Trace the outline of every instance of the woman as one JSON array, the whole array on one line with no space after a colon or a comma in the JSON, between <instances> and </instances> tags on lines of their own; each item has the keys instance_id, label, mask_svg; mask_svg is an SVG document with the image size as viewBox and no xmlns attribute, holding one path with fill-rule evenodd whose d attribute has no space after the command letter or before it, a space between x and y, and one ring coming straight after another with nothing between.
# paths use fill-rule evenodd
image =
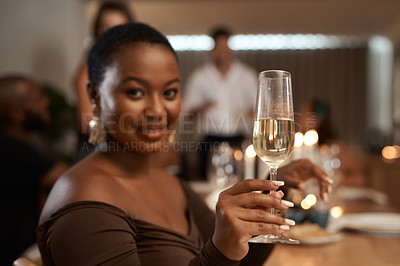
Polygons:
<instances>
[{"instance_id":1,"label":"woman","mask_svg":"<svg viewBox=\"0 0 400 266\"><path fill-rule=\"evenodd\" d=\"M268 195L252 192L265 190L278 189L283 182L272 182L264 180L249 180L240 183L221 193L216 210L216 217L192 191L182 182L157 165L158 156L162 156L170 135L176 125L180 111L180 77L176 54L165 37L149 26L137 23L129 23L111 29L100 36L90 53L88 62L90 83L88 89L92 101L96 106L94 117L99 119L92 138L100 140L104 137L107 145L71 168L55 185L48 199L41 216L38 231L38 242L45 265L96 265L100 264L139 265L238 265L249 251L248 240L254 235L270 233L280 234L289 229L294 222L268 212L271 206L285 211L292 203L281 200L283 192ZM298 163L302 165L288 170L293 174L307 171L308 176L316 176L321 180L323 191L327 191L328 181L320 170L308 162ZM264 245L261 256L265 260L265 249L271 249L269 245ZM105 128L106 136L101 133L102 124Z\"/></svg>"},{"instance_id":2,"label":"woman","mask_svg":"<svg viewBox=\"0 0 400 266\"><path fill-rule=\"evenodd\" d=\"M325 148L331 155L331 156L340 160L340 164L339 173L336 174L335 179L336 185L355 186L361 187L366 185L366 179L359 156L349 147L338 138L336 132L332 129L331 116L332 112L329 104L325 101L318 99L314 99L302 105L299 121L299 125L302 132L304 133L314 128L318 133L319 139L318 144L320 148Z\"/></svg>"},{"instance_id":3,"label":"woman","mask_svg":"<svg viewBox=\"0 0 400 266\"><path fill-rule=\"evenodd\" d=\"M77 99L76 111L77 127L79 132L78 151L75 160L77 161L83 158L95 148L87 143L90 130L89 122L92 120L92 115L93 107L88 97L87 91L88 75L87 59L86 55L76 74L74 81L74 86ZM105 1L101 5L97 13L94 23L92 36L95 40L102 33L108 29L115 26L124 24L133 21L133 17L127 6L123 2Z\"/></svg>"}]
</instances>

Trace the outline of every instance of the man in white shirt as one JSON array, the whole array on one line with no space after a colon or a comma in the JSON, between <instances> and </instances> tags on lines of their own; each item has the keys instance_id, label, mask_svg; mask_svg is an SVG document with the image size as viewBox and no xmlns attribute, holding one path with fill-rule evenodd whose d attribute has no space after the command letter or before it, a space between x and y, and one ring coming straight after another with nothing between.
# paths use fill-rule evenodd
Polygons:
<instances>
[{"instance_id":1,"label":"man in white shirt","mask_svg":"<svg viewBox=\"0 0 400 266\"><path fill-rule=\"evenodd\" d=\"M202 160L201 164L202 176L206 177L206 164L208 151L212 148L212 143L225 141L234 147L239 147L244 139L251 137L252 125L251 119L256 100L257 84L257 74L256 72L233 57L233 52L228 45L230 34L229 30L222 28L218 28L213 31L211 35L215 42L214 47L210 52L212 60L200 67L189 77L183 102L183 107L186 112L193 113L195 118L199 119L200 131L205 137L202 143Z\"/></svg>"}]
</instances>

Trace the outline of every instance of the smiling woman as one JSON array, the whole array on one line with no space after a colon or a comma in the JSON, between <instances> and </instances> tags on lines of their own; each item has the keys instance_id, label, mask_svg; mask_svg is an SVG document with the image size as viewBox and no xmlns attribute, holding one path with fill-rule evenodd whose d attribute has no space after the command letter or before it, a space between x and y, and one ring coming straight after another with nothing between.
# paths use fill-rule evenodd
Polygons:
<instances>
[{"instance_id":1,"label":"smiling woman","mask_svg":"<svg viewBox=\"0 0 400 266\"><path fill-rule=\"evenodd\" d=\"M276 190L284 183L261 180L249 180L240 183L221 193L216 209L216 217L204 203L185 183L169 173L159 165L160 158L166 155L162 148L176 125L181 107L180 92L180 75L176 55L165 36L149 26L138 23L131 23L112 28L101 35L91 50L88 61L90 82L88 86L89 95L96 108L96 133L92 140L104 140L105 146L74 166L55 184L42 212L37 232L39 248L45 265L97 265L101 264L136 265L236 265L248 254L248 258L256 258L260 265L273 249L269 244L255 249L249 247L248 240L254 235L269 233L282 234L295 222L266 211L271 207L284 210L293 205L289 202L281 200L283 193L279 192L267 195L253 192L263 190ZM323 174L313 174L323 180L327 184ZM315 170L311 164L307 169Z\"/></svg>"},{"instance_id":2,"label":"smiling woman","mask_svg":"<svg viewBox=\"0 0 400 266\"><path fill-rule=\"evenodd\" d=\"M113 54L114 62L108 66L102 83L98 85L93 83L89 84L89 90L94 103L100 107L102 120L107 126L109 141L114 141L119 145L127 146L134 152L138 145L132 145L139 143L142 149L149 151L155 151L162 147L163 143L167 142L169 133L175 128L180 111L180 93L179 71L176 59L171 50L160 44L148 44L139 43L135 44L126 44Z\"/></svg>"}]
</instances>

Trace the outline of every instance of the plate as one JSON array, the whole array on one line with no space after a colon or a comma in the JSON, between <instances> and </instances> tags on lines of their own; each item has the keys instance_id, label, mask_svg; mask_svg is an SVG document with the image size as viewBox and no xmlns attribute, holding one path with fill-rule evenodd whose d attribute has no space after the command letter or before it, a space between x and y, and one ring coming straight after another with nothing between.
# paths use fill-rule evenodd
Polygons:
<instances>
[{"instance_id":1,"label":"plate","mask_svg":"<svg viewBox=\"0 0 400 266\"><path fill-rule=\"evenodd\" d=\"M295 239L299 240L300 244L307 245L315 245L326 244L335 242L340 241L343 237L342 233L331 232L322 228L316 224L300 224L302 225L297 225L291 228L291 230L287 233L285 233L285 236Z\"/></svg>"},{"instance_id":2,"label":"plate","mask_svg":"<svg viewBox=\"0 0 400 266\"><path fill-rule=\"evenodd\" d=\"M400 236L400 213L382 212L371 212L369 213L364 213L350 214L344 215L340 218L344 228L345 228L377 236L394 236L392 237Z\"/></svg>"}]
</instances>

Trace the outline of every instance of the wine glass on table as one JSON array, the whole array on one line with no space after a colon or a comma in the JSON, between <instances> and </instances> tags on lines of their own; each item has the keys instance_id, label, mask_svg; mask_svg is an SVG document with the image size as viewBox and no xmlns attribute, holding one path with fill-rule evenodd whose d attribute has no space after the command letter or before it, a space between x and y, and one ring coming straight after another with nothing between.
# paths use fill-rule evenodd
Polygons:
<instances>
[{"instance_id":1,"label":"wine glass on table","mask_svg":"<svg viewBox=\"0 0 400 266\"><path fill-rule=\"evenodd\" d=\"M259 73L259 82L253 131L253 145L257 155L261 160L269 166L270 170L270 180L275 181L277 177L277 170L280 164L287 159L293 150L294 138L294 118L292 94L291 79L291 75L289 72L280 70L267 70ZM270 243L299 244L299 241L288 238L283 235L276 235L270 234L268 235L260 235L249 240L249 242L256 243ZM271 213L275 214L275 209L271 208Z\"/></svg>"}]
</instances>

